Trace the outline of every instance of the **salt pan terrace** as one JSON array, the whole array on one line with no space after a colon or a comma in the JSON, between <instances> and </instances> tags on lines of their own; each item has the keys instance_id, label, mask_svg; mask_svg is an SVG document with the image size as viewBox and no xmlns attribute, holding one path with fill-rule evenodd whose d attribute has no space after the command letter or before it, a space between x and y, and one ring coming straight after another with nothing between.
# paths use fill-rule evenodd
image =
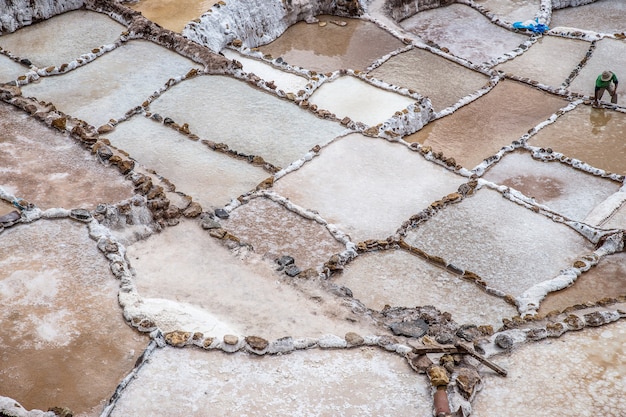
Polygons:
<instances>
[{"instance_id":1,"label":"salt pan terrace","mask_svg":"<svg viewBox=\"0 0 626 417\"><path fill-rule=\"evenodd\" d=\"M17 0L0 3L0 301L0 415L13 417L92 416L503 416L624 416L626 375L626 185L626 94L620 86L618 103L592 107L594 78L606 68L626 79L626 24L622 0L472 0L210 1ZM539 22L549 27L543 34L513 27L514 22Z\"/></svg>"}]
</instances>

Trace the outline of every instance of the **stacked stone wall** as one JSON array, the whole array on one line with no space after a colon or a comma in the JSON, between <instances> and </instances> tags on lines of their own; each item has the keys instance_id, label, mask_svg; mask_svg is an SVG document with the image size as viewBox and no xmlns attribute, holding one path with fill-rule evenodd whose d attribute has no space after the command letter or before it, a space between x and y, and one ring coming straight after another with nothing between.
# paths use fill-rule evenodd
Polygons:
<instances>
[{"instance_id":1,"label":"stacked stone wall","mask_svg":"<svg viewBox=\"0 0 626 417\"><path fill-rule=\"evenodd\" d=\"M68 11L79 9L84 5L84 0L5 0L0 2L0 35L13 32L20 28Z\"/></svg>"}]
</instances>

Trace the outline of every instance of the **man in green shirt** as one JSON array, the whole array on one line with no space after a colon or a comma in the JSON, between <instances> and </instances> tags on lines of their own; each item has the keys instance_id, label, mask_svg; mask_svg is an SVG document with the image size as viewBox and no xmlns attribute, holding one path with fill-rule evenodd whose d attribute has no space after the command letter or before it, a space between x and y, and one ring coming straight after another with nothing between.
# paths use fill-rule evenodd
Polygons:
<instances>
[{"instance_id":1,"label":"man in green shirt","mask_svg":"<svg viewBox=\"0 0 626 417\"><path fill-rule=\"evenodd\" d=\"M611 103L616 104L618 99L617 92L618 80L615 74L611 71L605 71L597 77L595 84L594 106L598 106L598 102L602 97L605 91L608 91L611 97Z\"/></svg>"}]
</instances>

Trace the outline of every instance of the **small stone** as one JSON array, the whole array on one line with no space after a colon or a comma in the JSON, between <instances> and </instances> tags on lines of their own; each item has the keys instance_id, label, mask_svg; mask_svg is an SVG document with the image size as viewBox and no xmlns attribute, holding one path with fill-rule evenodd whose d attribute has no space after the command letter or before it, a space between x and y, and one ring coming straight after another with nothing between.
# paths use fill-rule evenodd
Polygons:
<instances>
[{"instance_id":1,"label":"small stone","mask_svg":"<svg viewBox=\"0 0 626 417\"><path fill-rule=\"evenodd\" d=\"M201 224L202 228L206 230L209 229L217 229L221 228L221 224L212 218L208 217L203 219Z\"/></svg>"},{"instance_id":2,"label":"small stone","mask_svg":"<svg viewBox=\"0 0 626 417\"><path fill-rule=\"evenodd\" d=\"M495 339L495 344L499 347L503 349L508 350L512 348L513 344L513 340L509 335L505 334L499 334Z\"/></svg>"},{"instance_id":3,"label":"small stone","mask_svg":"<svg viewBox=\"0 0 626 417\"><path fill-rule=\"evenodd\" d=\"M239 338L237 336L233 335L224 335L224 337L223 339L225 344L230 345L232 346L237 344L239 342Z\"/></svg>"},{"instance_id":4,"label":"small stone","mask_svg":"<svg viewBox=\"0 0 626 417\"><path fill-rule=\"evenodd\" d=\"M449 377L447 371L441 366L435 365L428 368L427 373L432 385L436 387L443 386L447 386L449 383Z\"/></svg>"},{"instance_id":5,"label":"small stone","mask_svg":"<svg viewBox=\"0 0 626 417\"><path fill-rule=\"evenodd\" d=\"M467 341L472 342L483 335L480 332L476 325L462 325L457 331L456 335L461 338Z\"/></svg>"},{"instance_id":6,"label":"small stone","mask_svg":"<svg viewBox=\"0 0 626 417\"><path fill-rule=\"evenodd\" d=\"M219 208L214 210L214 212L217 217L221 219L227 219L229 218L229 214L225 209Z\"/></svg>"},{"instance_id":7,"label":"small stone","mask_svg":"<svg viewBox=\"0 0 626 417\"><path fill-rule=\"evenodd\" d=\"M202 208L200 204L196 202L193 202L189 204L189 206L183 211L183 215L188 218L193 218L199 216L202 212Z\"/></svg>"},{"instance_id":8,"label":"small stone","mask_svg":"<svg viewBox=\"0 0 626 417\"><path fill-rule=\"evenodd\" d=\"M348 344L348 345L355 346L359 346L363 344L365 339L356 333L352 332L348 332L345 336L345 339Z\"/></svg>"},{"instance_id":9,"label":"small stone","mask_svg":"<svg viewBox=\"0 0 626 417\"><path fill-rule=\"evenodd\" d=\"M416 320L405 321L391 324L390 327L394 334L399 335L411 337L421 337L425 335L428 331L429 326L424 320L420 319L414 319Z\"/></svg>"},{"instance_id":10,"label":"small stone","mask_svg":"<svg viewBox=\"0 0 626 417\"><path fill-rule=\"evenodd\" d=\"M301 273L301 270L295 265L290 265L286 268L285 269L285 274L291 277L295 277Z\"/></svg>"},{"instance_id":11,"label":"small stone","mask_svg":"<svg viewBox=\"0 0 626 417\"><path fill-rule=\"evenodd\" d=\"M290 256L281 256L280 258L276 259L276 263L278 263L281 267L285 267L291 265L293 265L295 262L294 258Z\"/></svg>"},{"instance_id":12,"label":"small stone","mask_svg":"<svg viewBox=\"0 0 626 417\"><path fill-rule=\"evenodd\" d=\"M440 332L442 333L438 333L435 337L435 340L440 344L452 344L454 341L454 335L448 332Z\"/></svg>"},{"instance_id":13,"label":"small stone","mask_svg":"<svg viewBox=\"0 0 626 417\"><path fill-rule=\"evenodd\" d=\"M466 399L470 399L475 392L476 388L480 383L481 379L478 373L475 369L466 367L462 367L457 370L456 382L460 392Z\"/></svg>"},{"instance_id":14,"label":"small stone","mask_svg":"<svg viewBox=\"0 0 626 417\"><path fill-rule=\"evenodd\" d=\"M174 331L169 333L165 334L165 339L167 343L171 345L176 347L180 347L184 346L191 336L191 332Z\"/></svg>"},{"instance_id":15,"label":"small stone","mask_svg":"<svg viewBox=\"0 0 626 417\"><path fill-rule=\"evenodd\" d=\"M249 336L245 338L246 343L254 350L261 351L265 350L268 347L269 343L266 339L256 336Z\"/></svg>"},{"instance_id":16,"label":"small stone","mask_svg":"<svg viewBox=\"0 0 626 417\"><path fill-rule=\"evenodd\" d=\"M419 373L426 373L427 371L433 364L432 360L425 354L419 355L412 354L414 355L409 359L409 364L413 370Z\"/></svg>"}]
</instances>

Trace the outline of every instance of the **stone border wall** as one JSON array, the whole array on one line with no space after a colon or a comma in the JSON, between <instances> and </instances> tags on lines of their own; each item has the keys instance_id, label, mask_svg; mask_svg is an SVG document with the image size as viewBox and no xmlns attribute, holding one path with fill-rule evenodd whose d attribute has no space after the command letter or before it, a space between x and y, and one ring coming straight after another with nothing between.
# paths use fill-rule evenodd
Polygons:
<instances>
[{"instance_id":1,"label":"stone border wall","mask_svg":"<svg viewBox=\"0 0 626 417\"><path fill-rule=\"evenodd\" d=\"M226 3L219 2L199 18L189 23L182 31L183 36L209 48L213 51L218 52L233 41L241 41L245 47L252 48L268 43L276 39L289 27L299 21L316 22L315 16L322 14L329 14L347 17L357 17L363 14L363 7L359 0L322 0L318 1L306 0L233 0Z\"/></svg>"},{"instance_id":2,"label":"stone border wall","mask_svg":"<svg viewBox=\"0 0 626 417\"><path fill-rule=\"evenodd\" d=\"M0 2L0 35L7 33L13 32L20 28L68 11L79 9L84 5L84 0L12 0L10 1L4 1Z\"/></svg>"}]
</instances>

